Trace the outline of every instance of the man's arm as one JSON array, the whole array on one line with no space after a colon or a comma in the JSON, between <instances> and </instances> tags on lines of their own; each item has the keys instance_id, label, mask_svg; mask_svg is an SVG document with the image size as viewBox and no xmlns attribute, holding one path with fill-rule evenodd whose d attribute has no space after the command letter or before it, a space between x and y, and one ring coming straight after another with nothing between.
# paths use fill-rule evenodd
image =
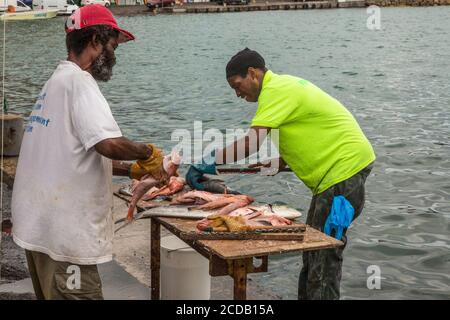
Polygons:
<instances>
[{"instance_id":1,"label":"man's arm","mask_svg":"<svg viewBox=\"0 0 450 320\"><path fill-rule=\"evenodd\" d=\"M152 148L145 144L141 143L137 143L130 140L124 137L120 137L118 138L111 138L103 140L99 142L94 146L96 151L102 155L110 159L115 160L143 160L149 158L152 154L153 151Z\"/></svg>"},{"instance_id":2,"label":"man's arm","mask_svg":"<svg viewBox=\"0 0 450 320\"><path fill-rule=\"evenodd\" d=\"M94 146L96 151L103 156L116 161L113 161L113 175L128 176L134 179L141 179L144 175L151 174L156 180L163 180L168 178L163 166L163 155L162 151L153 145L134 142L123 137L118 138L113 138L102 140ZM138 160L130 165L116 160Z\"/></svg>"},{"instance_id":3,"label":"man's arm","mask_svg":"<svg viewBox=\"0 0 450 320\"><path fill-rule=\"evenodd\" d=\"M153 151L152 147L142 143L137 143L123 137L117 138L110 138L101 141L94 146L97 152L106 157L113 160L113 175L118 176L130 176L131 168L132 164L123 162L117 160L144 160L152 156Z\"/></svg>"},{"instance_id":4,"label":"man's arm","mask_svg":"<svg viewBox=\"0 0 450 320\"><path fill-rule=\"evenodd\" d=\"M205 190L205 186L202 180L204 174L217 174L216 165L220 165L228 163L234 163L242 159L244 159L259 151L260 147L270 131L271 128L256 126L251 128L246 136L236 141L222 150L216 150L206 157L202 159L202 164L191 165L186 175L186 181L191 188L199 190ZM211 164L210 160L213 160Z\"/></svg>"},{"instance_id":5,"label":"man's arm","mask_svg":"<svg viewBox=\"0 0 450 320\"><path fill-rule=\"evenodd\" d=\"M240 139L235 141L234 143L217 152L216 157L216 164L219 165L229 163L234 163L242 159L244 159L257 152L258 152L263 142L272 128L266 127L254 126L256 127L251 127L247 135Z\"/></svg>"},{"instance_id":6,"label":"man's arm","mask_svg":"<svg viewBox=\"0 0 450 320\"><path fill-rule=\"evenodd\" d=\"M113 175L116 176L129 176L130 172L131 163L126 163L121 161L115 160L114 159L112 163L113 169Z\"/></svg>"}]
</instances>

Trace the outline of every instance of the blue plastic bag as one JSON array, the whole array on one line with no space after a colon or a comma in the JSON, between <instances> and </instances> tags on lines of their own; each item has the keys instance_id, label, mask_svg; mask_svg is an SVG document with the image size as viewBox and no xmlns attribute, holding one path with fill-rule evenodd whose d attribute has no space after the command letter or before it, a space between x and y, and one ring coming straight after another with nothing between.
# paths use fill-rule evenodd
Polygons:
<instances>
[{"instance_id":1,"label":"blue plastic bag","mask_svg":"<svg viewBox=\"0 0 450 320\"><path fill-rule=\"evenodd\" d=\"M325 234L330 235L333 229L335 233L334 237L338 240L341 240L343 233L344 229L348 228L351 223L353 219L354 213L354 208L347 199L343 196L334 196L331 211L325 223L324 230Z\"/></svg>"}]
</instances>

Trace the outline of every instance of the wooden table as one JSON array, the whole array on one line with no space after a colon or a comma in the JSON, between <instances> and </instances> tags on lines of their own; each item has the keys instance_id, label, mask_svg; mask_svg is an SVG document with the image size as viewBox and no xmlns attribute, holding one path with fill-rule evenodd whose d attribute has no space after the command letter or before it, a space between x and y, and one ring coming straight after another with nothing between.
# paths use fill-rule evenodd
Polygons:
<instances>
[{"instance_id":1,"label":"wooden table","mask_svg":"<svg viewBox=\"0 0 450 320\"><path fill-rule=\"evenodd\" d=\"M188 219L155 217L151 217L151 296L152 300L160 300L160 245L161 225L185 242L202 255L209 260L209 274L212 276L219 276L230 275L234 280L234 300L246 300L247 274L252 273L268 272L268 255L275 254L298 251L317 250L341 246L343 243L316 230L308 226L306 228L304 241L247 240L190 240L183 237L183 233L188 233L196 229L197 220ZM261 259L259 267L254 265L254 258Z\"/></svg>"},{"instance_id":2,"label":"wooden table","mask_svg":"<svg viewBox=\"0 0 450 320\"><path fill-rule=\"evenodd\" d=\"M234 279L234 300L246 300L247 278L248 273L260 273L268 271L268 259L269 255L300 251L319 250L340 246L344 243L306 225L303 241L257 240L192 240L191 232L195 230L198 220L179 218L157 217L151 217L151 300L160 300L160 257L161 225L188 244L199 253L209 260L209 274L214 277L228 275ZM118 192L119 186L116 186L114 194L129 203L131 197L123 195ZM144 202L140 201L137 206L138 211L149 209ZM260 260L259 265L255 266L254 259ZM188 239L182 235L189 233L191 235ZM158 207L153 209L157 211Z\"/></svg>"}]
</instances>

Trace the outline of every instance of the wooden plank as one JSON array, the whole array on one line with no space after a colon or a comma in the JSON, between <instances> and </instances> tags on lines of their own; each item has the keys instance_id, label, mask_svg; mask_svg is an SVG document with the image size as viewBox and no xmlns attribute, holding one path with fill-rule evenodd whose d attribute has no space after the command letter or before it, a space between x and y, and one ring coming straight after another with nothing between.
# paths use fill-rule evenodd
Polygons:
<instances>
[{"instance_id":1,"label":"wooden plank","mask_svg":"<svg viewBox=\"0 0 450 320\"><path fill-rule=\"evenodd\" d=\"M216 255L211 255L209 262L210 267L209 271L211 276L223 276L228 275L233 277L233 264L235 260L225 260L221 258ZM268 256L261 256L259 257L247 258L248 262L246 265L246 274L253 273L262 273L268 271ZM254 265L254 260L261 260L258 265Z\"/></svg>"},{"instance_id":2,"label":"wooden plank","mask_svg":"<svg viewBox=\"0 0 450 320\"><path fill-rule=\"evenodd\" d=\"M151 300L160 300L160 236L161 230L159 221L155 219L151 219Z\"/></svg>"},{"instance_id":3,"label":"wooden plank","mask_svg":"<svg viewBox=\"0 0 450 320\"><path fill-rule=\"evenodd\" d=\"M262 256L260 257L255 257L255 259L261 260L261 264L258 266L254 266L253 264L253 268L252 273L268 272L268 256Z\"/></svg>"},{"instance_id":4,"label":"wooden plank","mask_svg":"<svg viewBox=\"0 0 450 320\"><path fill-rule=\"evenodd\" d=\"M215 255L211 255L209 261L209 272L210 276L222 276L229 275L229 270L230 266L228 265L233 262L230 260L225 260Z\"/></svg>"},{"instance_id":5,"label":"wooden plank","mask_svg":"<svg viewBox=\"0 0 450 320\"><path fill-rule=\"evenodd\" d=\"M241 233L238 235L234 232L217 232L213 233L201 232L195 233L180 233L180 238L188 240L233 240L237 241L242 240L269 240L292 241L303 241L304 237L305 236L301 233Z\"/></svg>"},{"instance_id":6,"label":"wooden plank","mask_svg":"<svg viewBox=\"0 0 450 320\"><path fill-rule=\"evenodd\" d=\"M247 275L247 265L252 263L251 259L238 259L233 261L233 268L234 290L234 300L246 300Z\"/></svg>"}]
</instances>

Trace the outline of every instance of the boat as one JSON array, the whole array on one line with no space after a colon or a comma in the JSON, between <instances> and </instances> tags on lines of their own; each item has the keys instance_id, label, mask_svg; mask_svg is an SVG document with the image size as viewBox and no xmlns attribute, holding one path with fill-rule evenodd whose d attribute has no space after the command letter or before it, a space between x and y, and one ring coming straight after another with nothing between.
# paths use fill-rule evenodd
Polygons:
<instances>
[{"instance_id":1,"label":"boat","mask_svg":"<svg viewBox=\"0 0 450 320\"><path fill-rule=\"evenodd\" d=\"M18 0L0 0L0 13L2 13L8 10L8 9L12 9L16 12L28 11L32 8L23 2L24 1Z\"/></svg>"},{"instance_id":2,"label":"boat","mask_svg":"<svg viewBox=\"0 0 450 320\"><path fill-rule=\"evenodd\" d=\"M0 6L2 8L7 8L0 16L0 21L7 20L7 21L12 20L33 20L48 19L56 17L58 10L56 9L51 9L33 10L29 7L24 4L20 0L16 0L12 1L7 1L7 6ZM2 2L6 2L5 0Z\"/></svg>"},{"instance_id":3,"label":"boat","mask_svg":"<svg viewBox=\"0 0 450 320\"><path fill-rule=\"evenodd\" d=\"M58 15L70 15L76 10L79 8L74 2L73 0L33 0L32 8L35 10L52 9L57 9L58 11Z\"/></svg>"},{"instance_id":4,"label":"boat","mask_svg":"<svg viewBox=\"0 0 450 320\"><path fill-rule=\"evenodd\" d=\"M0 19L1 21L5 20L9 21L10 20L29 20L48 19L53 18L57 16L58 10L29 10L31 11L13 12L5 12L4 14L0 15Z\"/></svg>"}]
</instances>

